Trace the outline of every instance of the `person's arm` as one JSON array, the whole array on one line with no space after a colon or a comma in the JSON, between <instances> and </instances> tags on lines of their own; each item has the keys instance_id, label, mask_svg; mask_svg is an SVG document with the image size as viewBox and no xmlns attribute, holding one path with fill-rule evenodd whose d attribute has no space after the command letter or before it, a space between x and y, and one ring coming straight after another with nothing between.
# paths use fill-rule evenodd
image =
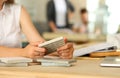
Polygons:
<instances>
[{"instance_id":1,"label":"person's arm","mask_svg":"<svg viewBox=\"0 0 120 78\"><path fill-rule=\"evenodd\" d=\"M22 7L21 16L20 20L21 28L23 32L26 36L28 40L30 43L35 42L40 42L45 40L40 36L40 35L33 24L31 20L29 15L24 7Z\"/></svg>"},{"instance_id":2,"label":"person's arm","mask_svg":"<svg viewBox=\"0 0 120 78\"><path fill-rule=\"evenodd\" d=\"M31 21L29 15L24 8L22 8L21 21L21 26L23 31L27 37L29 41L33 42L33 44L32 45L28 45L25 49L25 50L28 54L28 55L32 57L36 56L34 57L39 57L44 56L44 55L46 51L44 48L38 48L38 46L34 46L39 43L34 44L34 42L40 41L44 41L45 40L41 38L43 37L39 37L41 36L38 34ZM57 52L61 58L68 59L72 58L74 49L73 46L74 45L70 43L66 43L68 44L65 44L65 46L63 46L57 50Z\"/></svg>"},{"instance_id":3,"label":"person's arm","mask_svg":"<svg viewBox=\"0 0 120 78\"><path fill-rule=\"evenodd\" d=\"M10 48L2 46L0 46L0 57L15 57L19 56L17 57L21 56L26 57L25 53L24 53L23 49L19 48Z\"/></svg>"},{"instance_id":4,"label":"person's arm","mask_svg":"<svg viewBox=\"0 0 120 78\"><path fill-rule=\"evenodd\" d=\"M34 58L44 56L46 51L44 48L39 48L38 46L34 46L38 44L37 42L39 41L43 41L45 40L41 37L40 36L34 27L30 19L29 15L24 8L22 8L21 21L21 26L23 31L27 37L30 42L34 42L33 43L27 46L24 51L28 53L27 55L31 56L32 57L36 57ZM57 52L61 58L68 59L72 58L74 49L73 46L73 44L69 43L65 44L67 45L60 47L62 48L58 48ZM52 23L51 23L51 24L55 25ZM35 42L37 43L34 43Z\"/></svg>"},{"instance_id":5,"label":"person's arm","mask_svg":"<svg viewBox=\"0 0 120 78\"><path fill-rule=\"evenodd\" d=\"M0 57L22 57L35 58L40 58L44 56L46 50L43 48L38 48L36 45L36 44L32 45L29 45L25 48L13 48L2 46L0 46ZM42 53L39 53L40 52Z\"/></svg>"},{"instance_id":6,"label":"person's arm","mask_svg":"<svg viewBox=\"0 0 120 78\"><path fill-rule=\"evenodd\" d=\"M53 5L51 1L49 2L48 2L46 10L48 11L46 11L47 13L47 17L48 23L52 31L54 32L58 29L57 28L54 21L53 20L54 13L53 12Z\"/></svg>"},{"instance_id":7,"label":"person's arm","mask_svg":"<svg viewBox=\"0 0 120 78\"><path fill-rule=\"evenodd\" d=\"M44 56L44 55L46 51L44 48L39 48L38 45L43 42L45 41L40 35L33 24L31 20L29 15L24 7L22 7L21 12L20 20L21 28L23 32L26 36L30 44L26 47L25 46L24 50L29 57L32 58L40 57Z\"/></svg>"},{"instance_id":8,"label":"person's arm","mask_svg":"<svg viewBox=\"0 0 120 78\"><path fill-rule=\"evenodd\" d=\"M72 19L74 15L75 8L74 7L71 3L71 2L67 0L68 10L68 12L69 16L68 14L69 19Z\"/></svg>"},{"instance_id":9,"label":"person's arm","mask_svg":"<svg viewBox=\"0 0 120 78\"><path fill-rule=\"evenodd\" d=\"M44 56L46 51L44 48L40 48L39 49L38 44L41 44L39 43L45 40L38 34L38 33L34 27L32 23L28 14L24 8L22 8L21 12L20 21L21 27L23 31L27 37L30 43L29 45L24 48L11 48L3 46L0 46L0 57L24 57L35 58L39 58ZM60 48L60 50L59 48L57 52L59 53L61 58L72 58L73 51L73 47L71 43L71 47L69 44L66 44L66 45Z\"/></svg>"},{"instance_id":10,"label":"person's arm","mask_svg":"<svg viewBox=\"0 0 120 78\"><path fill-rule=\"evenodd\" d=\"M70 1L67 1L68 6L69 10L73 13L75 10L74 6L72 5Z\"/></svg>"},{"instance_id":11,"label":"person's arm","mask_svg":"<svg viewBox=\"0 0 120 78\"><path fill-rule=\"evenodd\" d=\"M53 21L49 21L49 25L53 32L56 32L57 29L55 23Z\"/></svg>"},{"instance_id":12,"label":"person's arm","mask_svg":"<svg viewBox=\"0 0 120 78\"><path fill-rule=\"evenodd\" d=\"M44 48L39 48L38 45L39 44L45 40L39 35L39 34L33 25L31 20L30 19L29 15L23 7L22 7L21 11L20 15L21 13L20 18L20 20L21 28L24 33L27 37L30 43L27 47L23 48L13 48L2 46L0 46L0 57L23 57L36 58L44 56L44 55L46 51Z\"/></svg>"}]
</instances>

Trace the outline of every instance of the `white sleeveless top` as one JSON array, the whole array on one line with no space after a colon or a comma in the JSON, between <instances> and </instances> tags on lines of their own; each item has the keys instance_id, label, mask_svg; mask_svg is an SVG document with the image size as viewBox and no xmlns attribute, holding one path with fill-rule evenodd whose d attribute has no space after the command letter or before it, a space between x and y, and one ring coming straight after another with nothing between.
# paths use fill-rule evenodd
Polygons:
<instances>
[{"instance_id":1,"label":"white sleeveless top","mask_svg":"<svg viewBox=\"0 0 120 78\"><path fill-rule=\"evenodd\" d=\"M66 26L66 17L67 9L67 5L65 1L66 0L54 0L55 7L56 11L56 23L58 27L62 27Z\"/></svg>"},{"instance_id":2,"label":"white sleeveless top","mask_svg":"<svg viewBox=\"0 0 120 78\"><path fill-rule=\"evenodd\" d=\"M19 5L14 4L12 5L7 5L5 3L3 7L1 11L0 9L0 46L12 47L16 48L21 47L21 33L20 24L20 20L21 6Z\"/></svg>"}]
</instances>

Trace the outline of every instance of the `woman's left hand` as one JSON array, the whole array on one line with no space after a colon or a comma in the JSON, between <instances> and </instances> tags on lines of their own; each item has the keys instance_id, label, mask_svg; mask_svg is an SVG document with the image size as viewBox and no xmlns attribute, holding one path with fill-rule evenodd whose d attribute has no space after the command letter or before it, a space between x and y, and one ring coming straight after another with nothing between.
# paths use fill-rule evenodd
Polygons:
<instances>
[{"instance_id":1,"label":"woman's left hand","mask_svg":"<svg viewBox=\"0 0 120 78\"><path fill-rule=\"evenodd\" d=\"M60 58L67 59L71 59L73 56L73 50L74 52L73 44L72 43L68 43L62 47L58 48L57 51L57 52L60 57Z\"/></svg>"}]
</instances>

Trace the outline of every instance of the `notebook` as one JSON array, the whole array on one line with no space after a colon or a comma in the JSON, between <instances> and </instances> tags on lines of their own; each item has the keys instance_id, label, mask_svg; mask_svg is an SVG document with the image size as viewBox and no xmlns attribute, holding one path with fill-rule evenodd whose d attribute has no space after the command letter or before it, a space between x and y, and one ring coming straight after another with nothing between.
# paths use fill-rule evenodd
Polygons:
<instances>
[{"instance_id":1,"label":"notebook","mask_svg":"<svg viewBox=\"0 0 120 78\"><path fill-rule=\"evenodd\" d=\"M39 44L39 47L43 47L46 48L47 52L46 54L49 54L56 51L59 47L61 47L65 45L65 42L63 37L59 37L54 39L53 39L45 42L41 44Z\"/></svg>"}]
</instances>

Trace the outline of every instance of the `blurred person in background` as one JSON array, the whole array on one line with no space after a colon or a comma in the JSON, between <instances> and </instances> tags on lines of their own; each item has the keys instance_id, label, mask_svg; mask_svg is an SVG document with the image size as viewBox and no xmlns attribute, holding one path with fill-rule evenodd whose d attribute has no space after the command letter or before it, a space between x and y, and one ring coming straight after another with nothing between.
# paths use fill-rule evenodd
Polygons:
<instances>
[{"instance_id":1,"label":"blurred person in background","mask_svg":"<svg viewBox=\"0 0 120 78\"><path fill-rule=\"evenodd\" d=\"M70 29L69 21L68 23L70 16L71 18L74 11L74 8L70 2L69 0L50 0L47 5L47 17L48 23L52 31L55 32L58 30L56 29L66 29L66 28Z\"/></svg>"},{"instance_id":2,"label":"blurred person in background","mask_svg":"<svg viewBox=\"0 0 120 78\"><path fill-rule=\"evenodd\" d=\"M81 22L74 24L73 29L74 32L81 33L88 33L88 22L89 24L88 17L88 13L87 9L83 8L84 9L81 9L79 13L80 15Z\"/></svg>"}]
</instances>

